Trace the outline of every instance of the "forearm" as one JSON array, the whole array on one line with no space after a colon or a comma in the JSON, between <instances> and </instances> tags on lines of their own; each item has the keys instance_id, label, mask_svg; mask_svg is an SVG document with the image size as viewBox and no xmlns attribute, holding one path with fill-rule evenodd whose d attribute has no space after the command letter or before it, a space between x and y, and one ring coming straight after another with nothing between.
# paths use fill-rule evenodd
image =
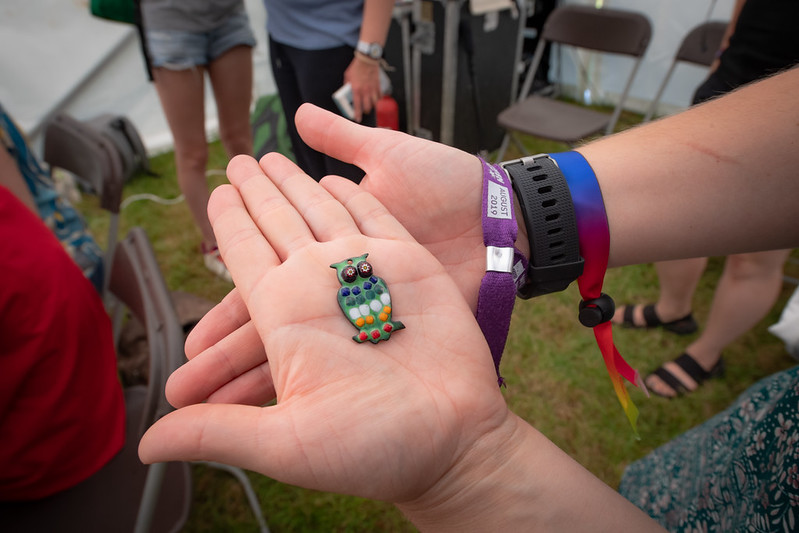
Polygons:
<instances>
[{"instance_id":1,"label":"forearm","mask_svg":"<svg viewBox=\"0 0 799 533\"><path fill-rule=\"evenodd\" d=\"M376 42L383 46L385 45L394 7L394 2L390 0L367 0L364 2L363 19L359 36L360 40L370 43Z\"/></svg>"},{"instance_id":2,"label":"forearm","mask_svg":"<svg viewBox=\"0 0 799 533\"><path fill-rule=\"evenodd\" d=\"M397 505L421 531L575 531L663 531L660 527L641 511L582 467L527 423L509 413L507 424L483 439L464 455L456 467L449 472L427 494L415 501Z\"/></svg>"},{"instance_id":3,"label":"forearm","mask_svg":"<svg viewBox=\"0 0 799 533\"><path fill-rule=\"evenodd\" d=\"M760 84L755 84L672 117L605 138L579 148L596 173L603 194L610 230L610 266L617 266L673 259L795 247L799 241L798 209L799 182L796 178L798 159L799 110L791 97L799 86L799 70L794 69Z\"/></svg>"}]
</instances>

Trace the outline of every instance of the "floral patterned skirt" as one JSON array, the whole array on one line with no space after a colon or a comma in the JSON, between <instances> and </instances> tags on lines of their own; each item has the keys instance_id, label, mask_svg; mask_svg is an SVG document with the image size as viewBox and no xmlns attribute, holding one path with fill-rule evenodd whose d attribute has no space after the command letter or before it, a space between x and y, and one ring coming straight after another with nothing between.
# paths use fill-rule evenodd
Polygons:
<instances>
[{"instance_id":1,"label":"floral patterned skirt","mask_svg":"<svg viewBox=\"0 0 799 533\"><path fill-rule=\"evenodd\" d=\"M726 410L652 452L626 469L619 490L622 495L646 512L670 531L799 532L799 366L767 377L749 388Z\"/></svg>"}]
</instances>

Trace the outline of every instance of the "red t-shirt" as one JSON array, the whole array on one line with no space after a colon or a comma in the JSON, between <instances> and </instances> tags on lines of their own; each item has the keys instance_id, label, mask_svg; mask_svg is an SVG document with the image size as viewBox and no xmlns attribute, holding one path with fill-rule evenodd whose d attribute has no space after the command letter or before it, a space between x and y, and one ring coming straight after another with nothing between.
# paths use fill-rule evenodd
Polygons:
<instances>
[{"instance_id":1,"label":"red t-shirt","mask_svg":"<svg viewBox=\"0 0 799 533\"><path fill-rule=\"evenodd\" d=\"M43 222L0 185L0 500L28 500L42 498L75 485L95 473L123 447L125 428L125 413L122 389L118 379L110 320L96 291Z\"/></svg>"}]
</instances>

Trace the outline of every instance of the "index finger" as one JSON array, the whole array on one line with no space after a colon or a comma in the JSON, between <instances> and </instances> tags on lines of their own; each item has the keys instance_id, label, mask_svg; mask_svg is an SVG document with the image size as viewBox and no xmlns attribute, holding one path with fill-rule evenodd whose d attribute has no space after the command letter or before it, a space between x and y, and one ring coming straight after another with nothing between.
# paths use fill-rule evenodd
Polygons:
<instances>
[{"instance_id":1,"label":"index finger","mask_svg":"<svg viewBox=\"0 0 799 533\"><path fill-rule=\"evenodd\" d=\"M250 320L249 313L237 288L233 288L222 300L203 316L187 336L185 344L186 357L190 360L200 353L212 346L240 328Z\"/></svg>"}]
</instances>

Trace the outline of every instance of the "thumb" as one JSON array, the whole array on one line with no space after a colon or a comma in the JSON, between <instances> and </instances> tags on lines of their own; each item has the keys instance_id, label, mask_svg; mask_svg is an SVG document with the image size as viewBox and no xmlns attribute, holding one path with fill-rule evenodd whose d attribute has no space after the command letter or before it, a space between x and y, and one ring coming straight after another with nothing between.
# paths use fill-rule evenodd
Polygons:
<instances>
[{"instance_id":1,"label":"thumb","mask_svg":"<svg viewBox=\"0 0 799 533\"><path fill-rule=\"evenodd\" d=\"M364 126L308 103L301 105L295 116L295 123L298 131L303 140L311 147L332 157L345 162L361 166L367 162L359 159L373 157L381 151L375 148L379 145L389 142L388 147L396 143L393 141L387 141L387 137L395 135L403 135L398 132ZM370 145L370 150L361 150L365 145Z\"/></svg>"},{"instance_id":2,"label":"thumb","mask_svg":"<svg viewBox=\"0 0 799 533\"><path fill-rule=\"evenodd\" d=\"M139 444L139 457L145 464L170 461L214 461L263 473L271 477L277 473L263 459L281 457L284 439L279 437L288 433L280 427L282 418L269 412L270 408L225 404L198 404L179 409L166 415L148 429ZM266 440L261 435L270 435Z\"/></svg>"}]
</instances>

